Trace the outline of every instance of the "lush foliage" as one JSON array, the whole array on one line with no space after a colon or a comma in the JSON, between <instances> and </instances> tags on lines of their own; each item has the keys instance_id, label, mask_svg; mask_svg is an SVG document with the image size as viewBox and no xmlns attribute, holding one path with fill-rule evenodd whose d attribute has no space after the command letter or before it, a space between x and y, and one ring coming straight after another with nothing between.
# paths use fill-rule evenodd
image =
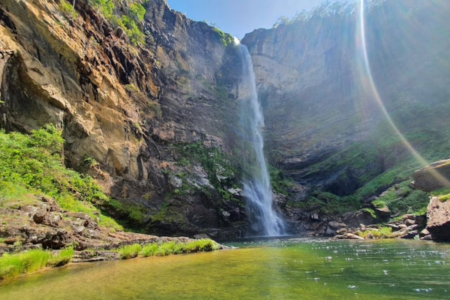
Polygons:
<instances>
[{"instance_id":1,"label":"lush foliage","mask_svg":"<svg viewBox=\"0 0 450 300\"><path fill-rule=\"evenodd\" d=\"M103 15L111 24L115 26L120 27L124 30L129 38L131 43L135 46L145 44L145 36L140 27L145 15L145 8L138 2L131 3L128 7L124 6L125 10L120 10L120 12L126 12L122 15L118 15L119 10L116 10L115 1L109 0L89 0L90 4L95 8L99 10Z\"/></svg>"},{"instance_id":2,"label":"lush foliage","mask_svg":"<svg viewBox=\"0 0 450 300\"><path fill-rule=\"evenodd\" d=\"M99 224L118 229L122 229L115 221L101 213L93 204L106 204L109 200L102 192L91 177L82 175L65 167L63 163L63 140L59 131L52 125L47 125L41 129L33 131L30 136L14 132L7 134L0 130L0 206L11 206L33 202L37 199L32 195L47 195L56 199L57 203L65 210L86 213L94 219L99 215L100 220Z\"/></svg>"},{"instance_id":3,"label":"lush foliage","mask_svg":"<svg viewBox=\"0 0 450 300\"><path fill-rule=\"evenodd\" d=\"M58 254L52 256L52 255L49 251L39 250L32 250L17 254L4 254L0 259L0 280L17 276L24 273L29 273L37 271L47 266L58 267L67 264L71 259L73 255L73 248L62 249Z\"/></svg>"},{"instance_id":4,"label":"lush foliage","mask_svg":"<svg viewBox=\"0 0 450 300\"><path fill-rule=\"evenodd\" d=\"M221 42L224 47L227 47L231 45L234 45L234 37L227 33L225 33L219 29L214 27L214 31L217 35Z\"/></svg>"}]
</instances>

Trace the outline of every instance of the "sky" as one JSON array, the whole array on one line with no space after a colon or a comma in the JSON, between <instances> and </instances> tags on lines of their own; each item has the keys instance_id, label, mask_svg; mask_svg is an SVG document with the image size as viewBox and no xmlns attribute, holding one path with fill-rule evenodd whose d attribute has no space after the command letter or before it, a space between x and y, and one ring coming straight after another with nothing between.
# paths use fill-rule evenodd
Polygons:
<instances>
[{"instance_id":1,"label":"sky","mask_svg":"<svg viewBox=\"0 0 450 300\"><path fill-rule=\"evenodd\" d=\"M326 0L167 0L170 8L183 13L189 18L198 21L207 21L223 31L229 33L241 40L245 34L259 28L271 28L276 21L283 16L291 17L302 10L310 10Z\"/></svg>"}]
</instances>

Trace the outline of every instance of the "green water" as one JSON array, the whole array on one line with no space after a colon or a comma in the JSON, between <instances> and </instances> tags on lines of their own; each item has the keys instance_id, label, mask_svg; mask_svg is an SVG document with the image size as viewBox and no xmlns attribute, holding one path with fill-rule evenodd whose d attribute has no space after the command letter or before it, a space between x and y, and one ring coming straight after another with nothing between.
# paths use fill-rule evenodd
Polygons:
<instances>
[{"instance_id":1,"label":"green water","mask_svg":"<svg viewBox=\"0 0 450 300\"><path fill-rule=\"evenodd\" d=\"M450 245L411 241L382 241L378 242L301 240L283 240L239 244L240 249L198 254L148 258L114 262L74 265L55 270L41 272L0 284L0 299L40 300L63 299L67 300L96 299L299 299L450 299Z\"/></svg>"}]
</instances>

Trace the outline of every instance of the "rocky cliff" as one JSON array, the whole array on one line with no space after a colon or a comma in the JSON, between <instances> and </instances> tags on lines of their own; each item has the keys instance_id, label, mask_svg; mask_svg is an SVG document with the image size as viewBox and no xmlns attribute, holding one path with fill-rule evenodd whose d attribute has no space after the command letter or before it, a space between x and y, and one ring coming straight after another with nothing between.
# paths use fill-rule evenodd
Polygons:
<instances>
[{"instance_id":1,"label":"rocky cliff","mask_svg":"<svg viewBox=\"0 0 450 300\"><path fill-rule=\"evenodd\" d=\"M65 140L63 155L65 165L95 178L107 194L118 201L113 205L102 207L103 211L137 229L150 233L192 236L203 232L217 238L240 236L247 229L244 205L240 192L242 174L239 135L241 61L232 37L203 22L195 22L170 9L164 0L127 1L77 0L74 6L64 0L4 0L0 6L0 128L28 133L48 123L56 124ZM302 14L271 29L260 29L248 34L243 40L252 55L259 95L265 114L266 153L269 158L276 205L290 222L292 232L303 230L329 235L333 228L327 225L330 220L369 224L402 213L421 213L428 202L428 194L410 185L412 172L429 162L447 158L450 148L447 112L450 107L449 30L447 23L449 6L438 1L421 3L411 0L375 2L363 10L336 4L322 6L309 14ZM360 209L354 214L342 214Z\"/></svg>"},{"instance_id":2,"label":"rocky cliff","mask_svg":"<svg viewBox=\"0 0 450 300\"><path fill-rule=\"evenodd\" d=\"M372 201L393 184L409 180L414 171L428 162L446 158L450 150L448 124L446 113L450 106L449 77L449 27L445 24L450 7L442 2L381 1L362 10L339 4L324 5L309 14L299 14L293 20L282 22L272 29L259 29L246 35L242 43L248 46L253 58L260 96L265 109L267 153L271 164L281 169L285 175L293 179L296 185L291 189L292 207L300 207L305 211L319 210L326 215L327 210L339 211L338 206L359 208L363 200ZM428 200L425 196L421 204L425 205Z\"/></svg>"},{"instance_id":3,"label":"rocky cliff","mask_svg":"<svg viewBox=\"0 0 450 300\"><path fill-rule=\"evenodd\" d=\"M237 58L230 36L202 22L191 21L181 14L171 10L163 0L133 1L129 3L78 0L73 8L65 1L7 0L0 5L0 29L1 127L9 131L14 130L28 132L52 122L64 133L66 165L96 178L106 192L124 205L117 211L109 210L110 214L130 220L130 224L143 230L159 233L192 235L207 230L212 236L219 231L215 228L232 227L232 223L245 220L241 213L242 203L226 190L238 182L237 164L232 155L231 130L235 114L238 73L234 70ZM137 29L124 25L132 4L143 3L146 14L141 22L136 21ZM133 40L133 33L144 37L139 43ZM108 7L112 9L113 15L108 16Z\"/></svg>"}]
</instances>

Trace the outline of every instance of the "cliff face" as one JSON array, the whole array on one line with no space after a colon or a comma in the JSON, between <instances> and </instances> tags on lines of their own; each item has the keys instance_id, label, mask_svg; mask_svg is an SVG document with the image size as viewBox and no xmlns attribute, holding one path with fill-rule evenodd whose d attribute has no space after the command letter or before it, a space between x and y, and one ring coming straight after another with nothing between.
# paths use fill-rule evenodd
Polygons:
<instances>
[{"instance_id":1,"label":"cliff face","mask_svg":"<svg viewBox=\"0 0 450 300\"><path fill-rule=\"evenodd\" d=\"M450 150L448 124L445 111L449 108L449 58L447 54L450 46L448 39L450 32L445 20L449 10L449 5L435 2L419 3L406 1L386 1L365 10L364 15L365 24L364 39L361 30L361 21L359 11L351 12L331 6L319 8L311 16L267 30L260 29L246 35L242 43L248 46L253 58L260 96L265 109L266 121L266 147L270 162L283 170L285 174L294 179L297 185L293 191L297 200L305 200L312 192L325 191L340 196L352 195L360 188L357 195L361 200L379 194L391 184L404 180L418 167L425 164L412 155L404 143L403 137L427 162L445 158ZM397 126L402 138L389 123L389 118ZM369 64L365 64L365 49Z\"/></svg>"},{"instance_id":2,"label":"cliff face","mask_svg":"<svg viewBox=\"0 0 450 300\"><path fill-rule=\"evenodd\" d=\"M210 234L217 234L217 228L230 227L233 221L242 221L241 208L227 190L236 179L230 149L228 125L233 123L238 74L233 71L237 57L231 46L227 47L221 33L204 23L190 21L184 16L171 10L163 0L148 1L144 21L139 25L145 36L145 46L133 46L124 31L106 20L99 11L83 0L76 1L75 14L63 13L61 2L34 0L25 1L7 0L0 5L0 63L2 128L27 132L53 122L64 132L66 165L89 174L98 180L106 192L123 203L126 210L109 212L133 220L135 226L158 233L183 234L195 234L212 227ZM208 169L202 163L206 160L192 156L179 163L188 145L213 158L215 152L223 162ZM115 14L127 10L126 5L116 3ZM227 194L231 200L222 201L219 192ZM209 182L219 176L218 182Z\"/></svg>"},{"instance_id":3,"label":"cliff face","mask_svg":"<svg viewBox=\"0 0 450 300\"><path fill-rule=\"evenodd\" d=\"M239 187L242 174L239 135L241 130L239 100L245 93L240 83L242 62L230 36L202 22L195 22L170 9L164 0L152 0L145 3L145 17L136 26L143 36L139 46L118 18L105 17L105 11L92 5L95 1L77 0L74 10L63 9L64 1L24 0L4 0L0 6L0 128L25 132L53 123L60 129L66 141L64 153L66 166L93 176L102 186L103 190L121 203L119 207L105 208L111 215L145 231L170 235L207 233L213 237L232 237L246 231L246 217ZM449 28L446 22L450 7L437 1L417 4L414 0L388 0L365 11L365 30L362 36L360 14L333 6L323 6L308 17L267 30L260 29L248 34L241 43L247 45L252 56L260 98L265 114L266 153L271 164L281 170L272 170L274 189L289 196L275 195L276 204L289 220L313 222L316 232L325 233L320 214L330 215L360 208L363 200L371 199L398 182L402 184L383 193L391 202L402 192L418 209L427 196L413 193L406 182L415 169L430 161L447 158L450 148L447 112L450 107ZM135 1L112 1L116 16L124 15Z\"/></svg>"}]
</instances>

